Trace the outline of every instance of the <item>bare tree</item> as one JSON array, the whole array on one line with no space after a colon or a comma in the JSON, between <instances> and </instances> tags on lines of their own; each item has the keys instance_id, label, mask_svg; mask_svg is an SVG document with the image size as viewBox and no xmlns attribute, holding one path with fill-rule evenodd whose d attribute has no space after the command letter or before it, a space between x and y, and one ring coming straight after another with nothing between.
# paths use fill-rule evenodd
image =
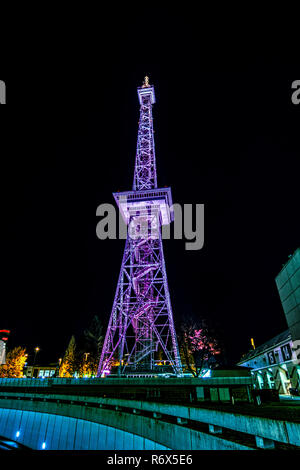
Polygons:
<instances>
[{"instance_id":1,"label":"bare tree","mask_svg":"<svg viewBox=\"0 0 300 470\"><path fill-rule=\"evenodd\" d=\"M97 315L94 315L89 327L84 330L84 347L82 367L86 372L86 375L96 375L97 372L101 349L103 344L103 327Z\"/></svg>"},{"instance_id":2,"label":"bare tree","mask_svg":"<svg viewBox=\"0 0 300 470\"><path fill-rule=\"evenodd\" d=\"M88 328L84 330L84 334L86 345L89 351L92 352L97 353L95 354L100 355L101 348L103 343L103 327L97 315L94 315L89 327Z\"/></svg>"}]
</instances>

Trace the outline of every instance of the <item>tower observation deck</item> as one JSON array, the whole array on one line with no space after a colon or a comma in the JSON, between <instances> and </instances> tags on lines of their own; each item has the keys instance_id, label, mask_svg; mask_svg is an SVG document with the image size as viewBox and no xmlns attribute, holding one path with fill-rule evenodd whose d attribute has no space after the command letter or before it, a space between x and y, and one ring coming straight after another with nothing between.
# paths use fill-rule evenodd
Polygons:
<instances>
[{"instance_id":1,"label":"tower observation deck","mask_svg":"<svg viewBox=\"0 0 300 470\"><path fill-rule=\"evenodd\" d=\"M101 354L97 376L116 373L121 376L145 374L155 374L159 371L171 372L182 376L182 369L174 324L166 272L161 234L161 226L171 223L173 219L171 188L157 188L157 179L152 112L152 106L155 102L154 87L149 84L149 80L146 76L144 83L138 90L140 109L133 187L131 191L114 193L113 195L124 220L128 226L128 231L120 273L111 314Z\"/></svg>"}]
</instances>

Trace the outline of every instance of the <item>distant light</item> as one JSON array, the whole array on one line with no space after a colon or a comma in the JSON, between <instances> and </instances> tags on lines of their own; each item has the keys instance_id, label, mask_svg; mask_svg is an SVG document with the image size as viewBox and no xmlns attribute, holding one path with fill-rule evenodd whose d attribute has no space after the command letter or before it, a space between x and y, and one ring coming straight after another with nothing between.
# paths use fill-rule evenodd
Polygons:
<instances>
[{"instance_id":1,"label":"distant light","mask_svg":"<svg viewBox=\"0 0 300 470\"><path fill-rule=\"evenodd\" d=\"M43 442L42 447L42 449L45 449L46 448L46 444L47 443Z\"/></svg>"},{"instance_id":2,"label":"distant light","mask_svg":"<svg viewBox=\"0 0 300 470\"><path fill-rule=\"evenodd\" d=\"M17 431L16 435L17 439L20 435L20 431Z\"/></svg>"}]
</instances>

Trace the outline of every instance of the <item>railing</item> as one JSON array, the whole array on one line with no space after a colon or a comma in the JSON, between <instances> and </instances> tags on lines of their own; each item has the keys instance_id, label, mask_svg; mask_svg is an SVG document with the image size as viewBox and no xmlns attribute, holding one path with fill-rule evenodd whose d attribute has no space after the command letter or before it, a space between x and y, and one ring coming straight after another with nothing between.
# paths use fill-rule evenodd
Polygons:
<instances>
[{"instance_id":1,"label":"railing","mask_svg":"<svg viewBox=\"0 0 300 470\"><path fill-rule=\"evenodd\" d=\"M68 385L124 385L124 379L112 378L73 378L0 378L0 386L29 386L42 387L59 384ZM223 377L201 378L175 378L157 377L147 378L150 380L149 385L155 381L159 385L186 386L209 386L243 385L247 385L251 386L254 383L252 377ZM129 377L125 379L139 384L148 385L144 378L131 378Z\"/></svg>"}]
</instances>

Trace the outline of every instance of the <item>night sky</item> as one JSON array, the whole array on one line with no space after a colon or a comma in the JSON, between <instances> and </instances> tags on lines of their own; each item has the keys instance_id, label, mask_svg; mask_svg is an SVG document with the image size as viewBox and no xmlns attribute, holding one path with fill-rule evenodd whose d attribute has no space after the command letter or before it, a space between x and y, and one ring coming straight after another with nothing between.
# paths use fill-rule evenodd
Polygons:
<instances>
[{"instance_id":1,"label":"night sky","mask_svg":"<svg viewBox=\"0 0 300 470\"><path fill-rule=\"evenodd\" d=\"M228 360L236 361L251 348L250 337L259 345L287 328L274 278L299 244L299 131L300 105L296 106L291 101L291 83L300 78L296 43L286 38L278 25L254 25L246 31L242 22L236 30L216 27L205 28L205 18L164 13L153 21L114 24L104 33L105 18L83 35L74 23L61 40L39 29L39 35L19 42L1 66L1 78L7 82L7 107L1 107L1 266L0 327L11 329L8 347L24 345L32 356L35 345L41 347L40 360L55 362L64 352L72 334L79 335L97 313L106 327L112 306L124 247L124 240L99 240L96 236L96 208L102 203L113 203L112 192L132 189L139 109L136 87L141 86L146 73L155 87L156 103L153 108L158 186L171 186L174 203L205 203L205 245L200 251L185 251L185 241L173 240L163 242L172 304L176 323L188 315L209 319L221 334Z\"/></svg>"}]
</instances>

